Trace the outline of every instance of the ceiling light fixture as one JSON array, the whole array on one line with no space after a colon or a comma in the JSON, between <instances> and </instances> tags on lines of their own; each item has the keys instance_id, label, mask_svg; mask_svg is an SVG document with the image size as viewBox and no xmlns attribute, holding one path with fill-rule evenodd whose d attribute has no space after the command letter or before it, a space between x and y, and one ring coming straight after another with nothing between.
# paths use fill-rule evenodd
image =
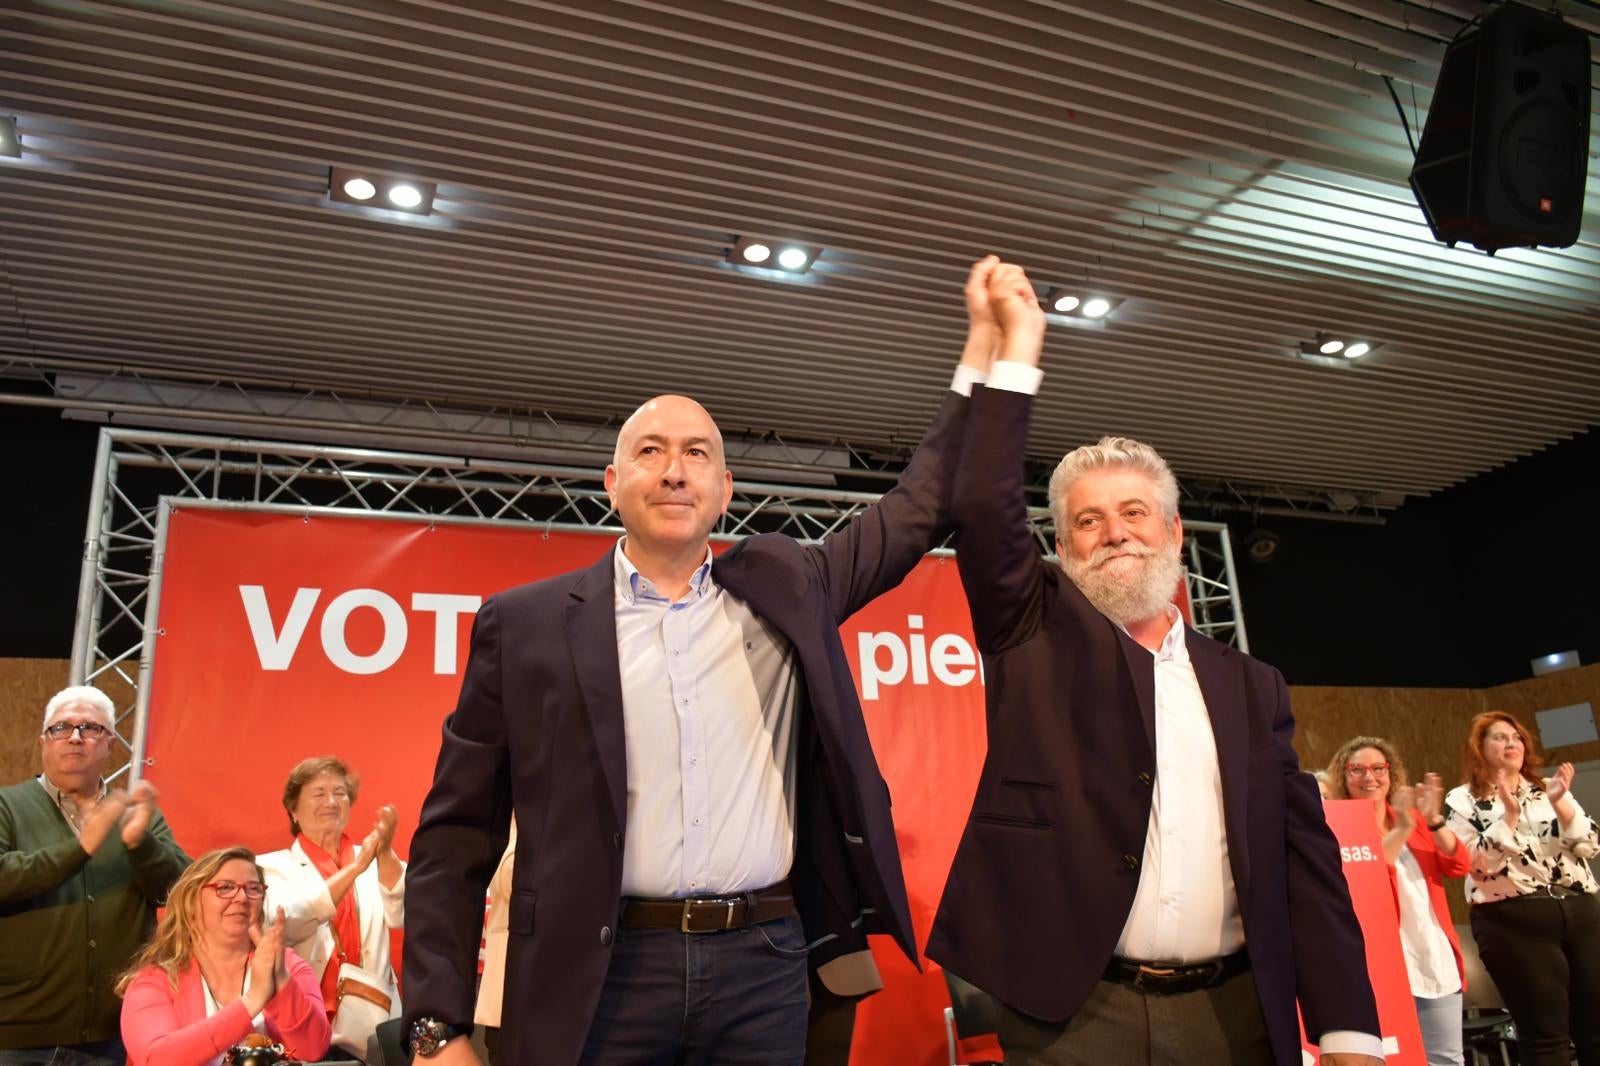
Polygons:
<instances>
[{"instance_id":1,"label":"ceiling light fixture","mask_svg":"<svg viewBox=\"0 0 1600 1066\"><path fill-rule=\"evenodd\" d=\"M1301 341L1295 354L1304 361L1327 367L1346 368L1380 348L1381 344L1364 340L1351 341L1327 332L1319 331L1311 340Z\"/></svg>"},{"instance_id":2,"label":"ceiling light fixture","mask_svg":"<svg viewBox=\"0 0 1600 1066\"><path fill-rule=\"evenodd\" d=\"M20 158L21 154L21 147L14 117L7 115L0 115L0 156Z\"/></svg>"},{"instance_id":3,"label":"ceiling light fixture","mask_svg":"<svg viewBox=\"0 0 1600 1066\"><path fill-rule=\"evenodd\" d=\"M1060 287L1048 289L1042 301L1045 312L1070 321L1077 321L1079 325L1086 325L1103 319L1124 302L1112 297L1087 294Z\"/></svg>"},{"instance_id":4,"label":"ceiling light fixture","mask_svg":"<svg viewBox=\"0 0 1600 1066\"><path fill-rule=\"evenodd\" d=\"M734 266L768 272L800 275L808 272L823 251L820 247L787 241L779 241L764 237L751 236L737 239L726 255L727 261ZM779 249L774 256L774 248Z\"/></svg>"},{"instance_id":5,"label":"ceiling light fixture","mask_svg":"<svg viewBox=\"0 0 1600 1066\"><path fill-rule=\"evenodd\" d=\"M437 184L370 170L334 166L330 169L328 197L330 202L361 206L365 209L416 215L431 215Z\"/></svg>"}]
</instances>

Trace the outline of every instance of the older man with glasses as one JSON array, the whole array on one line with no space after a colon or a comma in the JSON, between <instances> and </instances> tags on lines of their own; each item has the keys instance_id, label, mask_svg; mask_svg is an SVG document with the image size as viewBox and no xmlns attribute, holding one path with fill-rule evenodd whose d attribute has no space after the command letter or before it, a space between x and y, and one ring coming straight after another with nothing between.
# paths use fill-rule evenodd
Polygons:
<instances>
[{"instance_id":1,"label":"older man with glasses","mask_svg":"<svg viewBox=\"0 0 1600 1066\"><path fill-rule=\"evenodd\" d=\"M114 705L104 693L92 686L73 686L55 695L46 705L39 742L43 772L37 777L0 790L0 1066L90 1066L124 1062L114 982L152 930L158 905L190 861L176 843L158 809L156 788L142 780L128 792L109 788L103 776L114 742Z\"/></svg>"}]
</instances>

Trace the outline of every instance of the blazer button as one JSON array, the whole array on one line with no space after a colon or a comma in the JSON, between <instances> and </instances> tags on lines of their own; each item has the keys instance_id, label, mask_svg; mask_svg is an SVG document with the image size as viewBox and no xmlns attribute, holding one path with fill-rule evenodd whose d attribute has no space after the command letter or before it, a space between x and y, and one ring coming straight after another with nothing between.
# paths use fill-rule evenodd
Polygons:
<instances>
[{"instance_id":1,"label":"blazer button","mask_svg":"<svg viewBox=\"0 0 1600 1066\"><path fill-rule=\"evenodd\" d=\"M1139 773L1138 779L1141 784L1147 788L1153 785L1153 777L1148 771Z\"/></svg>"},{"instance_id":2,"label":"blazer button","mask_svg":"<svg viewBox=\"0 0 1600 1066\"><path fill-rule=\"evenodd\" d=\"M613 843L616 850L620 852L623 850L622 837L620 833L615 833L613 837Z\"/></svg>"},{"instance_id":3,"label":"blazer button","mask_svg":"<svg viewBox=\"0 0 1600 1066\"><path fill-rule=\"evenodd\" d=\"M1139 865L1139 860L1135 855L1131 854L1124 854L1123 859L1125 865L1130 869L1137 869Z\"/></svg>"},{"instance_id":4,"label":"blazer button","mask_svg":"<svg viewBox=\"0 0 1600 1066\"><path fill-rule=\"evenodd\" d=\"M613 937L613 931L608 925L600 930L600 943L604 946L608 946L612 943Z\"/></svg>"}]
</instances>

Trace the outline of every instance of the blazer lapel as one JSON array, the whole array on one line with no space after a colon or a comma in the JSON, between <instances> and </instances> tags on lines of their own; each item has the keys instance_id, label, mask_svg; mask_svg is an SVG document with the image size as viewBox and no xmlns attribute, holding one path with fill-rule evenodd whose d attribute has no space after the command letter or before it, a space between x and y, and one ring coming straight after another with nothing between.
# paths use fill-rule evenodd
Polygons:
<instances>
[{"instance_id":1,"label":"blazer lapel","mask_svg":"<svg viewBox=\"0 0 1600 1066\"><path fill-rule=\"evenodd\" d=\"M1194 630L1187 630L1186 641L1191 661L1212 724L1224 799L1224 815L1229 853L1239 898L1246 898L1248 869L1246 813L1248 809L1249 743L1243 661L1231 649L1214 641L1200 640Z\"/></svg>"},{"instance_id":2,"label":"blazer lapel","mask_svg":"<svg viewBox=\"0 0 1600 1066\"><path fill-rule=\"evenodd\" d=\"M1152 654L1118 626L1108 622L1115 632L1132 679L1149 748L1153 754L1156 750L1154 674L1154 660Z\"/></svg>"},{"instance_id":3,"label":"blazer lapel","mask_svg":"<svg viewBox=\"0 0 1600 1066\"><path fill-rule=\"evenodd\" d=\"M581 693L609 791L618 830L626 825L626 742L617 645L613 549L598 562L580 574L569 591L573 601L565 609L568 640Z\"/></svg>"}]
</instances>

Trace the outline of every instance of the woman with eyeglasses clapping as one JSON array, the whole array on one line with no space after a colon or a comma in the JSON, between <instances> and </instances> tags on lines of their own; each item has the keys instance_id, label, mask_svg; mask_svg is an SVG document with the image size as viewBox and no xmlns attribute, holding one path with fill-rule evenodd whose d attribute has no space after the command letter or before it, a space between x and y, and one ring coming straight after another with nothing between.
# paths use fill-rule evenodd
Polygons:
<instances>
[{"instance_id":1,"label":"woman with eyeglasses clapping","mask_svg":"<svg viewBox=\"0 0 1600 1066\"><path fill-rule=\"evenodd\" d=\"M221 1062L224 1051L254 1032L264 1034L297 1061L318 1061L329 1047L330 1029L315 975L308 964L283 945L281 919L266 929L262 923L264 883L253 853L242 846L209 852L196 861L171 887L165 913L153 937L120 980L116 989L123 998L121 1028L130 1066L210 1066Z\"/></svg>"},{"instance_id":2,"label":"woman with eyeglasses clapping","mask_svg":"<svg viewBox=\"0 0 1600 1066\"><path fill-rule=\"evenodd\" d=\"M1467 873L1469 855L1442 815L1443 788L1438 774L1427 773L1419 787L1411 787L1402 758L1390 742L1380 737L1357 736L1341 747L1328 766L1327 777L1334 787L1333 798L1370 800L1383 840L1383 849L1397 906L1404 959L1429 1066L1459 1066L1463 1062L1462 1001L1464 969L1442 879Z\"/></svg>"},{"instance_id":3,"label":"woman with eyeglasses clapping","mask_svg":"<svg viewBox=\"0 0 1600 1066\"><path fill-rule=\"evenodd\" d=\"M1574 766L1564 762L1548 780L1537 772L1542 760L1521 723L1509 713L1491 710L1473 718L1463 753L1464 783L1446 796L1449 822L1470 853L1471 867L1467 888L1471 926L1484 964L1501 993L1517 1029L1521 1063L1568 1066L1571 1040L1575 1040L1581 1066L1600 1066L1600 898L1588 861L1600 850L1596 826L1570 793Z\"/></svg>"}]
</instances>

